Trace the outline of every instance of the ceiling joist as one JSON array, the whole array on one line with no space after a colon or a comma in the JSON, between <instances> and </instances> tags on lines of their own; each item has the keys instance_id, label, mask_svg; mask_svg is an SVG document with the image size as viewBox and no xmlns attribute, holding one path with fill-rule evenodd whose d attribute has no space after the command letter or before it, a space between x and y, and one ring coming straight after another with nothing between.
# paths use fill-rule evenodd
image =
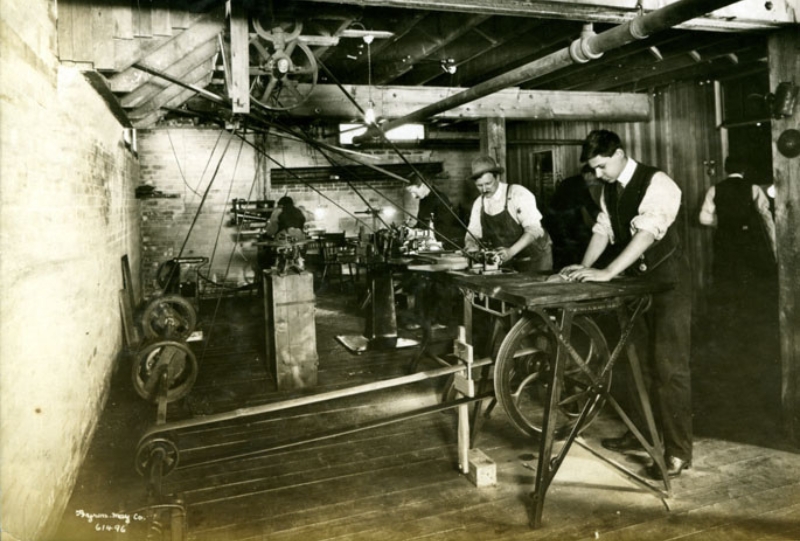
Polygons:
<instances>
[{"instance_id":1,"label":"ceiling joist","mask_svg":"<svg viewBox=\"0 0 800 541\"><path fill-rule=\"evenodd\" d=\"M648 95L629 93L540 91L508 88L455 108L440 113L434 118L468 118L501 117L509 119L550 120L592 120L643 121L650 119L650 104ZM399 118L465 89L460 88L440 87L369 87L365 85L346 85L345 89L363 108L371 100L377 115L386 118ZM320 116L344 119L360 118L362 114L336 85L317 85L307 102L291 110L292 115L305 117Z\"/></svg>"},{"instance_id":2,"label":"ceiling joist","mask_svg":"<svg viewBox=\"0 0 800 541\"><path fill-rule=\"evenodd\" d=\"M632 20L638 13L634 3L627 0L549 0L545 1L517 0L307 0L316 3L328 3L443 11L557 19L583 20L589 22L620 24ZM721 31L737 31L775 28L800 22L797 18L800 11L797 0L776 0L768 2L761 0L742 0L736 3L716 10L709 14L683 22L678 27L687 29ZM641 0L642 14L655 11L676 2L678 0Z\"/></svg>"}]
</instances>

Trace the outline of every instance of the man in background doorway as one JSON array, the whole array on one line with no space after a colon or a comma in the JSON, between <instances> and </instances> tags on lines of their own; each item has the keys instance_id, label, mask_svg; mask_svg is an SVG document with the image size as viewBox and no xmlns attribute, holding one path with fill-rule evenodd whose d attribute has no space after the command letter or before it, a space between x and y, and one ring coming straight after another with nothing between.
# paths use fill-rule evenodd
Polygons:
<instances>
[{"instance_id":1,"label":"man in background doorway","mask_svg":"<svg viewBox=\"0 0 800 541\"><path fill-rule=\"evenodd\" d=\"M774 290L777 278L775 228L769 202L762 189L745 178L745 163L736 157L730 155L725 162L726 178L708 189L699 216L700 224L714 228L713 249L713 282L711 300L712 307L720 315L725 314L728 322L755 309L768 309L773 303Z\"/></svg>"}]
</instances>

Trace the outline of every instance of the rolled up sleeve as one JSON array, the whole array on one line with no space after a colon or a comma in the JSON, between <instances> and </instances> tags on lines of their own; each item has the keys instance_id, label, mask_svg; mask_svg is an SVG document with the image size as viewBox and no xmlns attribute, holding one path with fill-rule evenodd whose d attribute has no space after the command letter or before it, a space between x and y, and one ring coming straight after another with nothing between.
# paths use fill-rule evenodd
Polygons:
<instances>
[{"instance_id":1,"label":"rolled up sleeve","mask_svg":"<svg viewBox=\"0 0 800 541\"><path fill-rule=\"evenodd\" d=\"M470 251L477 250L479 247L477 240L482 238L481 212L481 200L480 196L474 201L471 212L468 227L468 231L465 236L465 250Z\"/></svg>"},{"instance_id":2,"label":"rolled up sleeve","mask_svg":"<svg viewBox=\"0 0 800 541\"><path fill-rule=\"evenodd\" d=\"M515 187L511 193L511 198L509 206L509 211L513 212L519 224L526 230L534 234L537 238L544 235L544 229L542 225L542 216L537 207L535 196L529 190Z\"/></svg>"},{"instance_id":3,"label":"rolled up sleeve","mask_svg":"<svg viewBox=\"0 0 800 541\"><path fill-rule=\"evenodd\" d=\"M631 233L634 234L639 231L651 232L656 240L661 240L665 235L668 229L675 222L681 203L681 190L673 180L664 173L658 172L653 177L639 207L639 213L631 222Z\"/></svg>"},{"instance_id":4,"label":"rolled up sleeve","mask_svg":"<svg viewBox=\"0 0 800 541\"><path fill-rule=\"evenodd\" d=\"M609 238L609 242L613 244L614 242L614 236L613 231L608 213L604 209L598 216L596 222L593 226L592 231L594 233L603 235Z\"/></svg>"}]
</instances>

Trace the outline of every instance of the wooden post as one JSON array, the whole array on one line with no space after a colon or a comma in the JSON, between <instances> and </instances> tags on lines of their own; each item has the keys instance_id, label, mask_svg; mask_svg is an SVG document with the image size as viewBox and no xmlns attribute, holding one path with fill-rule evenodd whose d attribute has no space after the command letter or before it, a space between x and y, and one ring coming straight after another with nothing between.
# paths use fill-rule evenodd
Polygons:
<instances>
[{"instance_id":1,"label":"wooden post","mask_svg":"<svg viewBox=\"0 0 800 541\"><path fill-rule=\"evenodd\" d=\"M249 88L250 84L249 71L249 50L248 19L244 9L238 1L231 1L230 31L231 41L230 51L231 55L230 97L233 113L250 113L250 99Z\"/></svg>"},{"instance_id":2,"label":"wooden post","mask_svg":"<svg viewBox=\"0 0 800 541\"><path fill-rule=\"evenodd\" d=\"M494 158L499 166L507 170L506 163L506 132L505 119L498 117L482 119L479 124L480 132L480 149L482 154L486 154ZM502 173L501 180L508 180Z\"/></svg>"},{"instance_id":3,"label":"wooden post","mask_svg":"<svg viewBox=\"0 0 800 541\"><path fill-rule=\"evenodd\" d=\"M314 314L313 275L309 273L280 275L269 271L264 271L264 286L267 364L276 381L278 390L307 388L317 385L318 363Z\"/></svg>"},{"instance_id":4,"label":"wooden post","mask_svg":"<svg viewBox=\"0 0 800 541\"><path fill-rule=\"evenodd\" d=\"M796 445L800 444L800 287L797 280L797 271L800 267L800 157L789 158L778 151L777 140L786 129L796 129L800 123L800 105L795 104L793 115L775 117L771 122L773 146L773 175L776 192L775 211L779 290L779 310L782 374L781 394L784 428L788 438ZM774 92L780 82L800 83L800 34L795 26L772 34L768 40L770 90Z\"/></svg>"}]
</instances>

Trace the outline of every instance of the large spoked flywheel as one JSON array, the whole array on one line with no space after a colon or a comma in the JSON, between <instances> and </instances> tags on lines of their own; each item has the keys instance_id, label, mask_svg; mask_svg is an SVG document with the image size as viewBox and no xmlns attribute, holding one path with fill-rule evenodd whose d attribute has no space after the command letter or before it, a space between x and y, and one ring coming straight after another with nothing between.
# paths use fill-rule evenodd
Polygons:
<instances>
[{"instance_id":1,"label":"large spoked flywheel","mask_svg":"<svg viewBox=\"0 0 800 541\"><path fill-rule=\"evenodd\" d=\"M198 373L198 365L195 354L186 344L168 340L158 340L147 344L137 352L132 364L132 380L135 391L143 398L149 401L157 402L161 388L166 387L166 396L167 402L172 402L184 397L189 393L196 380Z\"/></svg>"},{"instance_id":2,"label":"large spoked flywheel","mask_svg":"<svg viewBox=\"0 0 800 541\"><path fill-rule=\"evenodd\" d=\"M318 67L314 54L306 44L301 41L302 24L297 21L289 31L278 25L266 31L258 19L254 19L256 34L249 40L249 51L250 93L251 99L267 108L275 110L287 110L297 107L308 99L317 82L318 74Z\"/></svg>"},{"instance_id":3,"label":"large spoked flywheel","mask_svg":"<svg viewBox=\"0 0 800 541\"><path fill-rule=\"evenodd\" d=\"M154 299L148 303L142 313L142 326L145 336L149 338L165 338L183 340L187 339L195 329L197 322L197 312L189 300L179 295L165 295Z\"/></svg>"},{"instance_id":4,"label":"large spoked flywheel","mask_svg":"<svg viewBox=\"0 0 800 541\"><path fill-rule=\"evenodd\" d=\"M542 432L546 402L559 345L555 335L538 314L528 314L515 324L504 339L496 358L494 381L496 396L517 429L528 435L536 435ZM560 438L565 437L574 425L583 408L589 401L593 402L580 430L584 430L602 408L602 399L595 400L596 393L590 390L592 380L597 376L609 355L607 343L602 333L593 320L584 316L576 316L573 322L570 343L584 362L584 368L568 354L561 384L561 395L556 407L555 435ZM597 386L608 391L611 381L611 375L609 371Z\"/></svg>"}]
</instances>

